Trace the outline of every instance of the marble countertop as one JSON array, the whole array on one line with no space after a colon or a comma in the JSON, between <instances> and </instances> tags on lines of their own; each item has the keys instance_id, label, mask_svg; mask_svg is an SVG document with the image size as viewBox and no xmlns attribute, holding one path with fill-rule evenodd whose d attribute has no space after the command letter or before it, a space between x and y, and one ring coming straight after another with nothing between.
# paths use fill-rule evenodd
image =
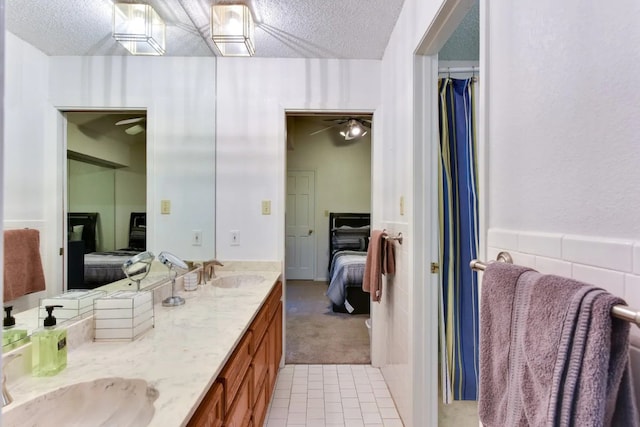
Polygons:
<instances>
[{"instance_id":1,"label":"marble countertop","mask_svg":"<svg viewBox=\"0 0 640 427\"><path fill-rule=\"evenodd\" d=\"M280 276L280 262L267 262L255 263L231 262L216 270L216 276L247 274L262 276L262 281L248 286L237 288L225 288L213 286L210 282L194 291L177 291L186 301L185 305L174 307L164 307L160 304L154 304L155 327L134 341L128 342L87 342L70 348L66 370L53 377L34 377L29 374L7 379L7 386L14 399L14 403L4 408L3 413L21 402L70 384L108 377L140 378L145 380L159 392L155 405L155 414L149 426L178 426L186 424L213 383L233 350ZM30 356L26 353L24 359Z\"/></svg>"}]
</instances>

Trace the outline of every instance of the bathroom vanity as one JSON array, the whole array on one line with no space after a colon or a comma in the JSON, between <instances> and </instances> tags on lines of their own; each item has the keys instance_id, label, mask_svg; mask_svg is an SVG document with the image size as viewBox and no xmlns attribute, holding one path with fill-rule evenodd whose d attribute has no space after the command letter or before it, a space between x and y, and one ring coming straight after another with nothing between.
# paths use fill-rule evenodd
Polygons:
<instances>
[{"instance_id":1,"label":"bathroom vanity","mask_svg":"<svg viewBox=\"0 0 640 427\"><path fill-rule=\"evenodd\" d=\"M147 382L155 410L148 426L262 426L275 383L282 356L282 304L281 263L225 262L225 267L216 270L217 277L193 291L179 291L187 303L177 307L165 307L155 302L155 327L136 340L128 342L92 342L93 317L83 319L69 328L70 349L66 369L54 377L36 378L27 373L30 362L30 344L11 352L24 354L9 364L7 372L7 387L15 401L3 409L3 415L40 395L78 383L109 378L140 379ZM74 411L74 408L52 407L52 411ZM100 396L97 392L94 403L99 406ZM153 301L160 301L163 296L159 294Z\"/></svg>"}]
</instances>

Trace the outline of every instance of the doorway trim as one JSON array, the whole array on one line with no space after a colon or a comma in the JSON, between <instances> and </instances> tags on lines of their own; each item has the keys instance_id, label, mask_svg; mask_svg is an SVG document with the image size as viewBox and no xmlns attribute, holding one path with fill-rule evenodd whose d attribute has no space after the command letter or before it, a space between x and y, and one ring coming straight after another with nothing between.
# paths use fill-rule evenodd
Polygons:
<instances>
[{"instance_id":1,"label":"doorway trim","mask_svg":"<svg viewBox=\"0 0 640 427\"><path fill-rule=\"evenodd\" d=\"M412 386L412 415L414 425L438 425L438 297L439 275L430 273L430 262L439 262L438 181L437 175L439 138L438 131L438 95L437 90L438 68L438 53L470 9L478 0L445 0L414 51L414 136L413 147L414 159L413 172L414 217L413 275L414 281L413 320L413 374L416 379ZM485 165L486 93L486 85L482 84L478 106L480 111L478 126L478 162L479 182L481 190L486 188ZM487 2L480 2L480 75L486 78L486 36L485 29ZM486 195L479 200L480 229L479 255L484 257Z\"/></svg>"},{"instance_id":2,"label":"doorway trim","mask_svg":"<svg viewBox=\"0 0 640 427\"><path fill-rule=\"evenodd\" d=\"M286 223L285 214L286 210L287 160L287 119L289 115L311 115L315 114L340 115L372 115L373 119L372 125L375 126L376 109L368 108L358 108L328 109L304 107L287 107L278 103L276 108L280 123L280 136L281 143L278 148L278 166L281 167L280 186L278 197L279 203L279 208L282 213L278 219L278 234L285 237L286 229ZM278 251L281 257L281 269L282 273L281 277L283 285L283 293L282 297L285 307L287 298L286 281L286 268L285 264L286 246L285 238L283 238L279 244ZM287 337L286 336L286 308L282 312L283 329L282 350L283 355L280 362L280 368L284 367ZM372 126L371 138L372 154L370 161L373 163L373 146L376 133ZM371 216L373 219L373 203L371 206Z\"/></svg>"},{"instance_id":3,"label":"doorway trim","mask_svg":"<svg viewBox=\"0 0 640 427\"><path fill-rule=\"evenodd\" d=\"M87 107L54 105L53 109L56 116L57 130L56 177L56 206L55 211L51 213L51 218L55 218L54 224L58 224L55 230L51 231L57 236L50 246L58 253L59 247L64 251L56 264L56 277L60 278L52 294L59 294L67 290L67 260L68 252L67 237L67 221L68 203L67 184L68 172L67 168L68 132L68 121L66 114L72 112L103 112L107 113L128 112L137 112L144 111L147 119L146 134L146 195L147 229L147 242L148 249L153 238L153 215L149 215L150 208L153 204L153 192L149 191L153 188L153 161L155 157L153 152L152 135L150 107L99 107L95 106ZM50 292L49 287L46 292Z\"/></svg>"}]
</instances>

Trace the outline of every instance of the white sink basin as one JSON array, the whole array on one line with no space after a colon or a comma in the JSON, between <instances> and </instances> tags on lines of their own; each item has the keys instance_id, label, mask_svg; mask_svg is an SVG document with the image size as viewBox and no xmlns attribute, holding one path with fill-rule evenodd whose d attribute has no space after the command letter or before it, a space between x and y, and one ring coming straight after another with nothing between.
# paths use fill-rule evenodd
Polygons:
<instances>
[{"instance_id":1,"label":"white sink basin","mask_svg":"<svg viewBox=\"0 0 640 427\"><path fill-rule=\"evenodd\" d=\"M264 279L261 275L245 274L237 274L239 275L234 275L218 277L212 281L212 285L216 287L227 288L236 288L249 287L254 286L261 283Z\"/></svg>"},{"instance_id":2,"label":"white sink basin","mask_svg":"<svg viewBox=\"0 0 640 427\"><path fill-rule=\"evenodd\" d=\"M148 425L154 414L155 409L153 402L158 398L158 391L149 385L145 380L120 378L103 378L97 380L70 385L50 392L19 404L15 402L4 408L2 415L2 425L6 427L21 426L127 426L136 427Z\"/></svg>"}]
</instances>

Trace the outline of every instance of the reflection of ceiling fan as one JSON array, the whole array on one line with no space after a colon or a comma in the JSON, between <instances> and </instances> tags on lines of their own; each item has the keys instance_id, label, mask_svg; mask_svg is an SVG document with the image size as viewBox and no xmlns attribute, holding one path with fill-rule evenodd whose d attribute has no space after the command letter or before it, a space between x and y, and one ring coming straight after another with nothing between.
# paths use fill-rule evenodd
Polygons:
<instances>
[{"instance_id":1,"label":"reflection of ceiling fan","mask_svg":"<svg viewBox=\"0 0 640 427\"><path fill-rule=\"evenodd\" d=\"M327 120L334 122L334 124L314 132L310 133L310 135L314 135L336 127L340 127L344 128L339 132L347 141L350 140L357 139L366 135L371 127L371 120L357 117L345 117L343 118Z\"/></svg>"},{"instance_id":2,"label":"reflection of ceiling fan","mask_svg":"<svg viewBox=\"0 0 640 427\"><path fill-rule=\"evenodd\" d=\"M146 130L146 117L133 117L135 118L124 119L119 121L115 123L116 126L125 125L133 125L126 128L125 133L132 135L136 135Z\"/></svg>"}]
</instances>

